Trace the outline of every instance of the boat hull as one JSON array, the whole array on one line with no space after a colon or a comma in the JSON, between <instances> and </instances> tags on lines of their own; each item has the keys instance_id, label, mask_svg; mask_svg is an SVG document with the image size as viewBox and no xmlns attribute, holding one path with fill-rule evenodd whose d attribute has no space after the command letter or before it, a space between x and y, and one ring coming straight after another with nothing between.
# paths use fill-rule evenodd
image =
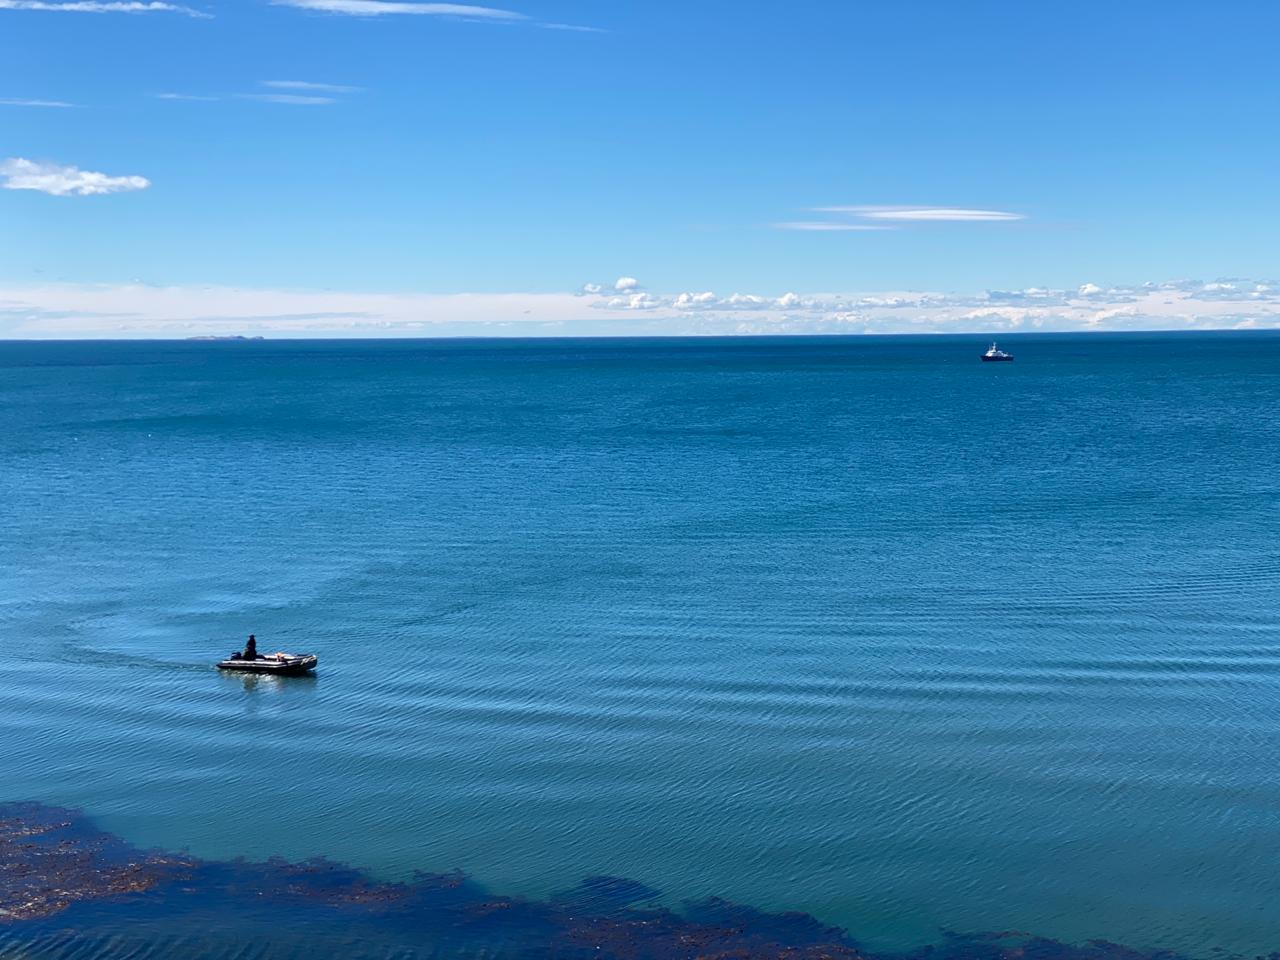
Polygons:
<instances>
[{"instance_id":1,"label":"boat hull","mask_svg":"<svg viewBox=\"0 0 1280 960\"><path fill-rule=\"evenodd\" d=\"M284 675L294 675L306 673L315 669L318 659L314 654L280 659L274 658L261 658L252 660L230 659L218 662L216 665L219 670Z\"/></svg>"},{"instance_id":2,"label":"boat hull","mask_svg":"<svg viewBox=\"0 0 1280 960\"><path fill-rule=\"evenodd\" d=\"M983 362L1011 362L1014 358L1011 356L984 356L981 358Z\"/></svg>"}]
</instances>

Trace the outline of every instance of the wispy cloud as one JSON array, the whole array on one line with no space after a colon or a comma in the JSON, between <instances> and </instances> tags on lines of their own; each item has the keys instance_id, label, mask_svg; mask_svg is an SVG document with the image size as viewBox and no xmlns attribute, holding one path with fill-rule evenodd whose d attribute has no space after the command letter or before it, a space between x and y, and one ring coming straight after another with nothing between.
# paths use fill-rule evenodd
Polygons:
<instances>
[{"instance_id":1,"label":"wispy cloud","mask_svg":"<svg viewBox=\"0 0 1280 960\"><path fill-rule=\"evenodd\" d=\"M68 0L64 2L52 2L48 0L0 0L0 10L12 10L102 14L107 13L123 13L132 14L162 12L180 13L192 17L209 19L212 15L190 7L156 0Z\"/></svg>"},{"instance_id":2,"label":"wispy cloud","mask_svg":"<svg viewBox=\"0 0 1280 960\"><path fill-rule=\"evenodd\" d=\"M516 21L529 19L523 14L512 11L468 4L444 3L404 2L400 0L270 0L275 5L286 6L334 14L354 16L417 15L461 18L477 20Z\"/></svg>"},{"instance_id":3,"label":"wispy cloud","mask_svg":"<svg viewBox=\"0 0 1280 960\"><path fill-rule=\"evenodd\" d=\"M267 80L261 82L264 86L277 89L311 91L323 93L350 93L359 92L364 88L353 86L295 80Z\"/></svg>"},{"instance_id":4,"label":"wispy cloud","mask_svg":"<svg viewBox=\"0 0 1280 960\"><path fill-rule=\"evenodd\" d=\"M180 101L202 101L209 102L230 99L237 99L291 105L306 106L327 105L339 102L339 97L326 95L358 92L364 89L359 87L297 80L262 80L259 85L278 91L304 91L300 92L254 92L223 95L195 95L169 92L152 95L160 99Z\"/></svg>"},{"instance_id":5,"label":"wispy cloud","mask_svg":"<svg viewBox=\"0 0 1280 960\"><path fill-rule=\"evenodd\" d=\"M150 181L143 176L111 176L97 172L82 170L78 167L36 162L23 158L10 158L0 162L0 187L11 190L33 190L57 196L89 196L141 190L150 186Z\"/></svg>"},{"instance_id":6,"label":"wispy cloud","mask_svg":"<svg viewBox=\"0 0 1280 960\"><path fill-rule=\"evenodd\" d=\"M0 99L0 105L43 108L74 108L79 105L68 102L48 100L32 99Z\"/></svg>"},{"instance_id":7,"label":"wispy cloud","mask_svg":"<svg viewBox=\"0 0 1280 960\"><path fill-rule=\"evenodd\" d=\"M773 225L779 229L798 231L827 232L860 231L879 231L895 229L891 226L880 224L850 223L830 221L801 221L797 222L781 222Z\"/></svg>"},{"instance_id":8,"label":"wispy cloud","mask_svg":"<svg viewBox=\"0 0 1280 960\"><path fill-rule=\"evenodd\" d=\"M1000 210L931 206L863 205L834 205L812 208L812 212L836 216L842 219L794 221L775 223L775 228L796 231L835 232L897 229L901 224L954 222L990 222L1025 220L1024 214Z\"/></svg>"},{"instance_id":9,"label":"wispy cloud","mask_svg":"<svg viewBox=\"0 0 1280 960\"><path fill-rule=\"evenodd\" d=\"M532 21L527 15L511 10L469 4L449 3L415 2L408 0L269 0L274 5L291 7L331 14L359 17L375 17L401 15L431 16L478 21L501 22L524 22L543 29L587 33L608 33L604 28L564 23Z\"/></svg>"},{"instance_id":10,"label":"wispy cloud","mask_svg":"<svg viewBox=\"0 0 1280 960\"><path fill-rule=\"evenodd\" d=\"M923 206L887 206L861 205L857 206L831 206L815 208L815 212L853 215L861 218L873 220L911 222L979 222L1012 221L1026 219L1023 214L998 210Z\"/></svg>"},{"instance_id":11,"label":"wispy cloud","mask_svg":"<svg viewBox=\"0 0 1280 960\"><path fill-rule=\"evenodd\" d=\"M235 94L238 99L243 99L291 105L326 105L338 102L335 98L331 97L292 94L254 93Z\"/></svg>"},{"instance_id":12,"label":"wispy cloud","mask_svg":"<svg viewBox=\"0 0 1280 960\"><path fill-rule=\"evenodd\" d=\"M535 25L543 29L563 31L587 33L606 33L611 32L604 28L553 22L540 22Z\"/></svg>"}]
</instances>

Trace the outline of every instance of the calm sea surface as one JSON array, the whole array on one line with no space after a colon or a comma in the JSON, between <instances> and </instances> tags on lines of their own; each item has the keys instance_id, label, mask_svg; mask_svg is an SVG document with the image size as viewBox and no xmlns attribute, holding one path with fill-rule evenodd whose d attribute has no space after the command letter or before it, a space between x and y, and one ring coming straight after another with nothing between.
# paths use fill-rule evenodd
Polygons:
<instances>
[{"instance_id":1,"label":"calm sea surface","mask_svg":"<svg viewBox=\"0 0 1280 960\"><path fill-rule=\"evenodd\" d=\"M76 806L127 840L211 857L326 854L388 878L458 867L501 894L545 896L597 873L630 877L661 890L669 903L713 895L767 909L805 910L882 949L921 944L948 930L1010 929L1192 951L1280 949L1280 334L1008 337L1015 364L982 365L982 338L0 344L0 798ZM301 681L221 675L210 667L255 632L262 648L319 652L320 674ZM256 843L236 826L247 817L276 827Z\"/></svg>"}]
</instances>

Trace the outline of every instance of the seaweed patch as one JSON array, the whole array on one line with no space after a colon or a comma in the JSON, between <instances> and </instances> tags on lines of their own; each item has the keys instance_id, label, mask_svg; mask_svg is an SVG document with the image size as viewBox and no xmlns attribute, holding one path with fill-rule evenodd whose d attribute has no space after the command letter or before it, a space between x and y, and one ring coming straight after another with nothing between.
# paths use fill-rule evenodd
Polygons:
<instances>
[{"instance_id":1,"label":"seaweed patch","mask_svg":"<svg viewBox=\"0 0 1280 960\"><path fill-rule=\"evenodd\" d=\"M718 898L689 902L679 912L657 905L659 892L628 878L595 875L563 894L543 900L496 896L460 873L418 874L405 883L383 882L347 865L323 859L294 863L282 859L213 861L135 848L74 811L28 803L0 805L0 947L39 943L39 956L233 956L252 943L256 955L309 958L372 956L528 956L630 960L1147 960L1180 960L1170 952L1147 952L1101 940L1076 945L1020 932L946 936L941 942L895 955L864 951L848 933L802 913L768 913Z\"/></svg>"},{"instance_id":2,"label":"seaweed patch","mask_svg":"<svg viewBox=\"0 0 1280 960\"><path fill-rule=\"evenodd\" d=\"M0 805L0 922L36 919L54 914L81 900L142 893L175 876L192 862L180 858L138 851L112 835L95 830L82 816L67 810L28 803Z\"/></svg>"}]
</instances>

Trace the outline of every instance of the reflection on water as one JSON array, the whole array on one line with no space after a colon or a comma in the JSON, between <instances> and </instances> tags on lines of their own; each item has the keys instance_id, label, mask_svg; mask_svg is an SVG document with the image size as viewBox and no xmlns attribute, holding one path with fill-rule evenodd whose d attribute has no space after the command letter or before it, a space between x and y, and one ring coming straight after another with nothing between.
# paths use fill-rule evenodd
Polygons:
<instances>
[{"instance_id":1,"label":"reflection on water","mask_svg":"<svg viewBox=\"0 0 1280 960\"><path fill-rule=\"evenodd\" d=\"M287 693L295 696L299 691L315 685L318 681L318 675L313 672L299 675L279 676L263 673L255 673L244 671L227 671L219 670L219 675L228 683L238 683L247 694L270 694L279 695Z\"/></svg>"},{"instance_id":2,"label":"reflection on water","mask_svg":"<svg viewBox=\"0 0 1280 960\"><path fill-rule=\"evenodd\" d=\"M807 960L878 960L845 932L802 913L771 914L715 897L687 904L678 912L655 905L660 892L621 877L589 877L575 888L541 901L494 895L460 873L420 874L404 883L381 882L342 864L320 859L295 864L282 859L215 861L135 848L72 811L34 804L0 804L0 958L83 960L96 957L323 958L462 956L616 957L637 960L696 957ZM1146 953L1100 940L1077 946L1019 931L973 935L949 935L940 943L905 953L878 956L887 960L1147 960L1176 957L1166 952ZM245 824L262 834L264 848L278 825Z\"/></svg>"}]
</instances>

